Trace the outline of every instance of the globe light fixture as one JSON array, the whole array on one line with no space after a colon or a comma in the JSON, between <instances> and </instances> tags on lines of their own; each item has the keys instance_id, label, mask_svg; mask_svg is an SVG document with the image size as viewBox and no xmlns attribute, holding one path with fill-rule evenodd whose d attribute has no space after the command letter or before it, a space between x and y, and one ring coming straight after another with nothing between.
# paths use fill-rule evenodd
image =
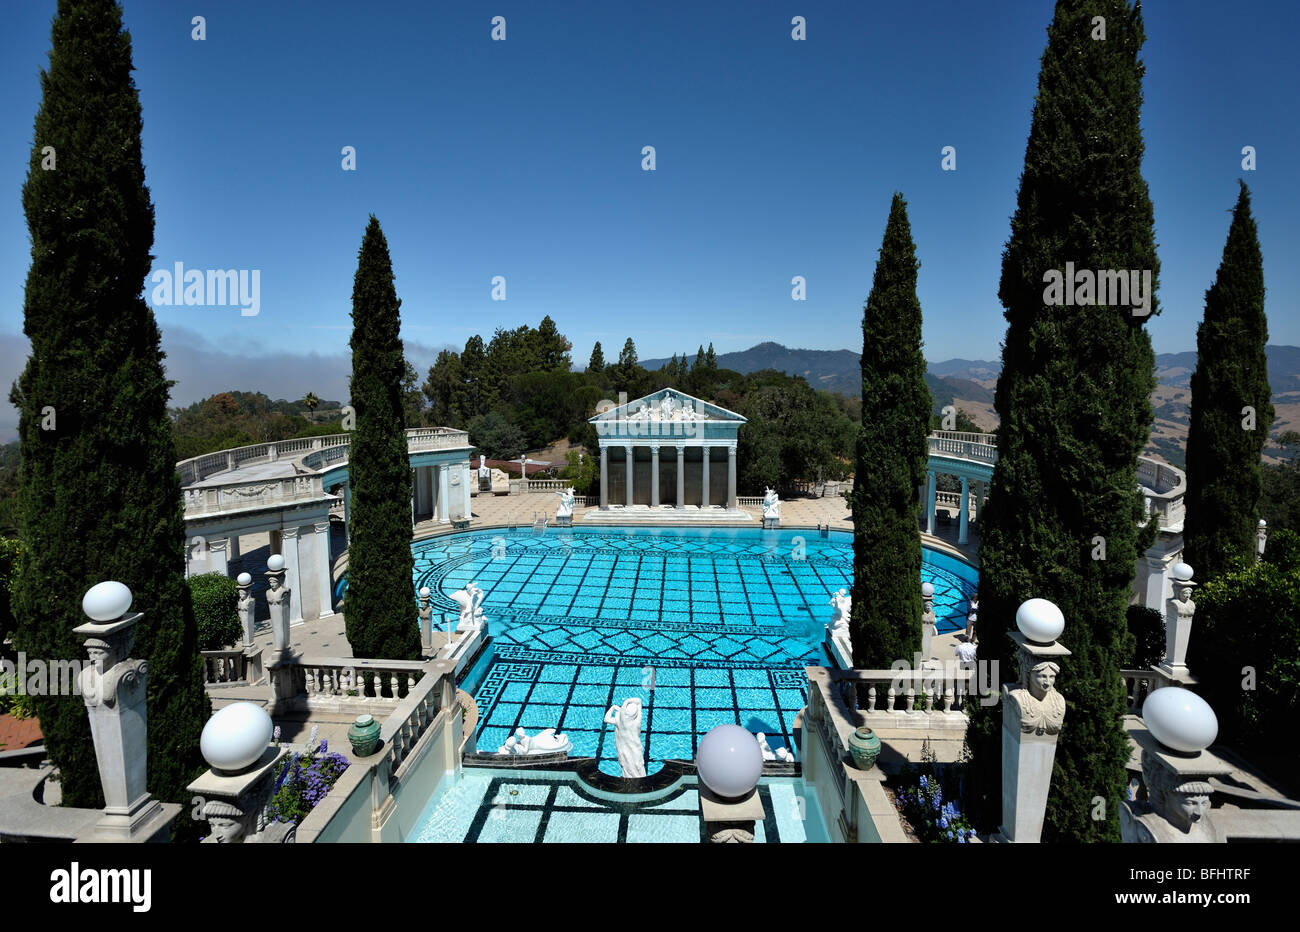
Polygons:
<instances>
[{"instance_id":1,"label":"globe light fixture","mask_svg":"<svg viewBox=\"0 0 1300 932\"><path fill-rule=\"evenodd\" d=\"M930 582L926 582L921 585L921 590L923 597L928 598L933 596L935 591L934 587Z\"/></svg>"},{"instance_id":2,"label":"globe light fixture","mask_svg":"<svg viewBox=\"0 0 1300 932\"><path fill-rule=\"evenodd\" d=\"M1217 738L1218 724L1214 711L1204 699L1187 689L1173 686L1156 689L1149 694L1143 705L1142 718L1152 736L1165 747L1185 754L1196 754L1208 747Z\"/></svg>"},{"instance_id":3,"label":"globe light fixture","mask_svg":"<svg viewBox=\"0 0 1300 932\"><path fill-rule=\"evenodd\" d=\"M1042 598L1032 598L1022 603L1016 614L1016 624L1022 634L1032 642L1040 644L1052 644L1064 630L1064 617L1058 607L1050 601Z\"/></svg>"},{"instance_id":4,"label":"globe light fixture","mask_svg":"<svg viewBox=\"0 0 1300 932\"><path fill-rule=\"evenodd\" d=\"M423 599L428 599L431 595L431 591L429 587L422 587L419 591L419 596Z\"/></svg>"},{"instance_id":5,"label":"globe light fixture","mask_svg":"<svg viewBox=\"0 0 1300 932\"><path fill-rule=\"evenodd\" d=\"M251 702L235 702L216 712L204 726L200 739L200 751L210 767L225 772L237 772L258 761L272 740L273 723L270 716L263 707Z\"/></svg>"},{"instance_id":6,"label":"globe light fixture","mask_svg":"<svg viewBox=\"0 0 1300 932\"><path fill-rule=\"evenodd\" d=\"M762 772L762 755L754 735L738 725L724 724L712 728L701 740L696 751L696 764L700 780L718 796L729 799L747 796L757 785Z\"/></svg>"},{"instance_id":7,"label":"globe light fixture","mask_svg":"<svg viewBox=\"0 0 1300 932\"><path fill-rule=\"evenodd\" d=\"M131 606L133 597L128 587L120 582L114 581L104 581L93 586L83 595L82 606L83 612L94 621L104 623L115 621L124 616Z\"/></svg>"},{"instance_id":8,"label":"globe light fixture","mask_svg":"<svg viewBox=\"0 0 1300 932\"><path fill-rule=\"evenodd\" d=\"M252 578L250 574L246 572L241 572L237 577L237 584L240 586L250 586L252 582Z\"/></svg>"},{"instance_id":9,"label":"globe light fixture","mask_svg":"<svg viewBox=\"0 0 1300 932\"><path fill-rule=\"evenodd\" d=\"M285 560L282 554L272 554L267 561L267 569L272 572L279 572L285 568Z\"/></svg>"},{"instance_id":10,"label":"globe light fixture","mask_svg":"<svg viewBox=\"0 0 1300 932\"><path fill-rule=\"evenodd\" d=\"M1184 582L1192 579L1194 572L1193 568L1185 562L1177 562L1171 568L1171 573L1176 580Z\"/></svg>"}]
</instances>

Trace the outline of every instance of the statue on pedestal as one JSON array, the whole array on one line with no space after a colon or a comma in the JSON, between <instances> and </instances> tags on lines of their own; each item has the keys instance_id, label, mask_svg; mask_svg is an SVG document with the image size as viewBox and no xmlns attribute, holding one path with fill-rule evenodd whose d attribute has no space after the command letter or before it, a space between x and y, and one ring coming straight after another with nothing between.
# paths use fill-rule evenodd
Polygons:
<instances>
[{"instance_id":1,"label":"statue on pedestal","mask_svg":"<svg viewBox=\"0 0 1300 932\"><path fill-rule=\"evenodd\" d=\"M771 488L766 488L762 506L762 511L764 520L780 518L780 501L777 492Z\"/></svg>"},{"instance_id":2,"label":"statue on pedestal","mask_svg":"<svg viewBox=\"0 0 1300 932\"><path fill-rule=\"evenodd\" d=\"M832 641L839 645L846 658L852 661L852 647L850 629L850 623L852 599L845 589L841 588L831 598L829 603L834 609L829 627Z\"/></svg>"},{"instance_id":3,"label":"statue on pedestal","mask_svg":"<svg viewBox=\"0 0 1300 932\"><path fill-rule=\"evenodd\" d=\"M623 778L638 778L646 776L643 745L641 740L642 704L640 698L629 698L620 706L612 706L605 715L604 722L615 726L614 731L616 751Z\"/></svg>"},{"instance_id":4,"label":"statue on pedestal","mask_svg":"<svg viewBox=\"0 0 1300 932\"><path fill-rule=\"evenodd\" d=\"M451 598L460 605L460 610L457 631L465 632L479 628L487 622L481 606L486 594L474 582L470 582L464 589L451 594Z\"/></svg>"},{"instance_id":5,"label":"statue on pedestal","mask_svg":"<svg viewBox=\"0 0 1300 932\"><path fill-rule=\"evenodd\" d=\"M555 493L560 497L560 502L556 512L556 517L557 521L565 518L572 519L574 506L574 492L572 488L566 488Z\"/></svg>"},{"instance_id":6,"label":"statue on pedestal","mask_svg":"<svg viewBox=\"0 0 1300 932\"><path fill-rule=\"evenodd\" d=\"M266 822L264 809L257 809L249 806L247 801L240 799L237 803L230 800L217 798L209 800L202 805L201 816L208 821L211 834L203 839L203 843L240 844L267 843L294 843L296 839L296 824L284 822ZM242 803L252 811L246 812L238 803Z\"/></svg>"},{"instance_id":7,"label":"statue on pedestal","mask_svg":"<svg viewBox=\"0 0 1300 932\"><path fill-rule=\"evenodd\" d=\"M1144 749L1142 756L1143 775L1148 795L1147 802L1134 802L1121 807L1121 835L1124 842L1151 843L1188 842L1193 843L1224 843L1226 839L1222 830L1216 825L1211 812L1210 799L1214 789L1207 781L1195 779L1185 780L1166 766L1154 755Z\"/></svg>"},{"instance_id":8,"label":"statue on pedestal","mask_svg":"<svg viewBox=\"0 0 1300 932\"><path fill-rule=\"evenodd\" d=\"M1060 669L1059 665L1050 661L1041 661L1024 673L1020 687L1009 691L1008 695L1019 710L1022 733L1042 735L1047 734L1054 735L1060 732L1066 708L1064 697L1053 686Z\"/></svg>"},{"instance_id":9,"label":"statue on pedestal","mask_svg":"<svg viewBox=\"0 0 1300 932\"><path fill-rule=\"evenodd\" d=\"M238 587L237 613L240 619L243 636L243 646L247 647L253 644L255 601L251 589L251 577L246 584L242 581L246 574L240 574L240 580Z\"/></svg>"}]
</instances>

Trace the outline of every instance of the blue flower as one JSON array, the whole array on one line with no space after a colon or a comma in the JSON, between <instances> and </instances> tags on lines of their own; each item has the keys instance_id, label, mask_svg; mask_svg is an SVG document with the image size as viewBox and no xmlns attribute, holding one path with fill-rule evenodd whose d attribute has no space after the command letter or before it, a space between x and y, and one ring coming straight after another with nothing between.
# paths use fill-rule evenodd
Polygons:
<instances>
[{"instance_id":1,"label":"blue flower","mask_svg":"<svg viewBox=\"0 0 1300 932\"><path fill-rule=\"evenodd\" d=\"M965 836L959 832L956 837L957 843L962 844L966 844L966 836Z\"/></svg>"},{"instance_id":2,"label":"blue flower","mask_svg":"<svg viewBox=\"0 0 1300 932\"><path fill-rule=\"evenodd\" d=\"M328 741L323 739L320 744L319 751L320 755L325 755L328 750Z\"/></svg>"},{"instance_id":3,"label":"blue flower","mask_svg":"<svg viewBox=\"0 0 1300 932\"><path fill-rule=\"evenodd\" d=\"M945 816L941 816L938 822L939 829L947 829L949 826L949 819ZM951 831L948 836L951 837Z\"/></svg>"},{"instance_id":4,"label":"blue flower","mask_svg":"<svg viewBox=\"0 0 1300 932\"><path fill-rule=\"evenodd\" d=\"M936 795L932 800L932 807L936 812L940 811L942 803L941 797Z\"/></svg>"},{"instance_id":5,"label":"blue flower","mask_svg":"<svg viewBox=\"0 0 1300 932\"><path fill-rule=\"evenodd\" d=\"M946 835L949 840L951 840L955 837L952 831L947 831Z\"/></svg>"},{"instance_id":6,"label":"blue flower","mask_svg":"<svg viewBox=\"0 0 1300 932\"><path fill-rule=\"evenodd\" d=\"M928 778L924 775L922 775L919 780L919 783L922 788L929 788Z\"/></svg>"},{"instance_id":7,"label":"blue flower","mask_svg":"<svg viewBox=\"0 0 1300 932\"><path fill-rule=\"evenodd\" d=\"M975 830L972 828L967 830L967 839L974 838L976 834Z\"/></svg>"}]
</instances>

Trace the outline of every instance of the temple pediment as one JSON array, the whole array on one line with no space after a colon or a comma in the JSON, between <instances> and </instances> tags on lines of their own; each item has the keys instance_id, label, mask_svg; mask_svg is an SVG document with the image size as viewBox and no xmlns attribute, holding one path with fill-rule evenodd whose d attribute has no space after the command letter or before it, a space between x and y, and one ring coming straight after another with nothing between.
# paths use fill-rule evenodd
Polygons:
<instances>
[{"instance_id":1,"label":"temple pediment","mask_svg":"<svg viewBox=\"0 0 1300 932\"><path fill-rule=\"evenodd\" d=\"M720 406L697 398L674 388L665 388L638 399L606 408L588 420L593 424L607 423L623 421L694 422L722 422L737 425L747 422L745 417Z\"/></svg>"}]
</instances>

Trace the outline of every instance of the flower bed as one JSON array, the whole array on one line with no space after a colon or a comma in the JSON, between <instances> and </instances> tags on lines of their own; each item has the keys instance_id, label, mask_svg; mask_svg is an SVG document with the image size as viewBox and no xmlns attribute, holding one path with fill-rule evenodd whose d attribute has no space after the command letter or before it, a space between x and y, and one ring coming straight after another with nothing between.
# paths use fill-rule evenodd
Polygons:
<instances>
[{"instance_id":1,"label":"flower bed","mask_svg":"<svg viewBox=\"0 0 1300 932\"><path fill-rule=\"evenodd\" d=\"M297 824L323 799L349 764L346 757L336 752L328 753L328 742L322 741L316 754L293 754L286 760L276 778L273 795L267 811L268 821L286 822Z\"/></svg>"}]
</instances>

